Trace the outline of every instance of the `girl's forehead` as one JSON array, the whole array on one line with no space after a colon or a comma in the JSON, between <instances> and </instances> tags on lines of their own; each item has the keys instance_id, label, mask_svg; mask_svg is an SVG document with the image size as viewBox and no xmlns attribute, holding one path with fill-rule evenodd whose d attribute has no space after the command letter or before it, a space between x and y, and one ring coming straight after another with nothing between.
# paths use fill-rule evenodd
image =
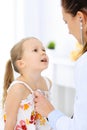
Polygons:
<instances>
[{"instance_id":1,"label":"girl's forehead","mask_svg":"<svg viewBox=\"0 0 87 130\"><path fill-rule=\"evenodd\" d=\"M40 46L42 47L43 46L42 42L37 39L28 39L30 40L26 40L23 45L25 46L23 47L31 47L29 48L33 47Z\"/></svg>"}]
</instances>

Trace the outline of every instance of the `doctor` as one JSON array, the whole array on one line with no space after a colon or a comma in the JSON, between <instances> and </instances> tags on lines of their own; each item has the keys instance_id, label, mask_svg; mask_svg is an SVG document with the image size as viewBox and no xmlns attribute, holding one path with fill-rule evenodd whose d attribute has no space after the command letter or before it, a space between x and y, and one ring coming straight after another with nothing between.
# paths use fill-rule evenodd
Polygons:
<instances>
[{"instance_id":1,"label":"doctor","mask_svg":"<svg viewBox=\"0 0 87 130\"><path fill-rule=\"evenodd\" d=\"M35 110L44 116L45 116L48 118L48 122L53 129L56 130L87 130L87 0L61 0L61 2L63 18L66 24L68 25L69 33L75 36L76 39L82 44L83 48L76 62L75 71L75 82L76 94L74 106L74 114L72 119L68 117L58 110L55 110L55 109L52 105L43 95L36 91L35 94Z\"/></svg>"}]
</instances>

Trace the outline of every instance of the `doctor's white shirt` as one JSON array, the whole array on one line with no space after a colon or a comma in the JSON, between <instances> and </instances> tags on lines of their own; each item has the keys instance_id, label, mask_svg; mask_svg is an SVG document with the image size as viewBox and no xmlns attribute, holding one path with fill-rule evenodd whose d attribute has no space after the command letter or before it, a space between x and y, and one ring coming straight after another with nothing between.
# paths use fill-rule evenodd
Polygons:
<instances>
[{"instance_id":1,"label":"doctor's white shirt","mask_svg":"<svg viewBox=\"0 0 87 130\"><path fill-rule=\"evenodd\" d=\"M76 61L75 66L75 72L74 74L76 94L74 106L74 114L72 119L68 117L58 110L55 110L51 112L48 116L49 123L51 127L55 130L87 130L87 52L86 52Z\"/></svg>"}]
</instances>

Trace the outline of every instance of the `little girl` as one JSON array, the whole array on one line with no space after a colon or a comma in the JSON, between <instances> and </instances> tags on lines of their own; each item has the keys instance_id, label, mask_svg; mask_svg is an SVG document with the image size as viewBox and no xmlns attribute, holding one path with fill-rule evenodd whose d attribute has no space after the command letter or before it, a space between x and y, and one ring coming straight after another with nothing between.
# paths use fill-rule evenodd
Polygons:
<instances>
[{"instance_id":1,"label":"little girl","mask_svg":"<svg viewBox=\"0 0 87 130\"><path fill-rule=\"evenodd\" d=\"M14 45L15 46L11 49L10 56L11 54L11 58L7 63L6 70L4 80L4 91L3 95L4 115L4 130L51 130L51 129L47 122L47 119L34 111L34 96L33 92L37 90L42 91L49 99L49 94L51 86L51 82L48 78L41 76L41 72L48 67L48 57L46 54L45 48L43 46L41 42L41 41L36 38L32 37L28 38L26 38L22 40L18 43ZM14 81L13 71L14 70L19 73L19 75Z\"/></svg>"}]
</instances>

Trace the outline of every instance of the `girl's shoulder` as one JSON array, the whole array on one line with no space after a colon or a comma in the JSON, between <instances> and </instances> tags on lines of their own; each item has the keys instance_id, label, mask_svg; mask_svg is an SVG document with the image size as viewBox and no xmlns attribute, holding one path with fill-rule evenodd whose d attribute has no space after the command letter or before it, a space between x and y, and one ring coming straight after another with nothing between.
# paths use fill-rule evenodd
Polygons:
<instances>
[{"instance_id":1,"label":"girl's shoulder","mask_svg":"<svg viewBox=\"0 0 87 130\"><path fill-rule=\"evenodd\" d=\"M8 92L13 89L16 90L23 91L24 92L26 88L30 90L31 93L32 91L32 90L29 85L22 81L18 80L14 80L10 85L7 91Z\"/></svg>"}]
</instances>

